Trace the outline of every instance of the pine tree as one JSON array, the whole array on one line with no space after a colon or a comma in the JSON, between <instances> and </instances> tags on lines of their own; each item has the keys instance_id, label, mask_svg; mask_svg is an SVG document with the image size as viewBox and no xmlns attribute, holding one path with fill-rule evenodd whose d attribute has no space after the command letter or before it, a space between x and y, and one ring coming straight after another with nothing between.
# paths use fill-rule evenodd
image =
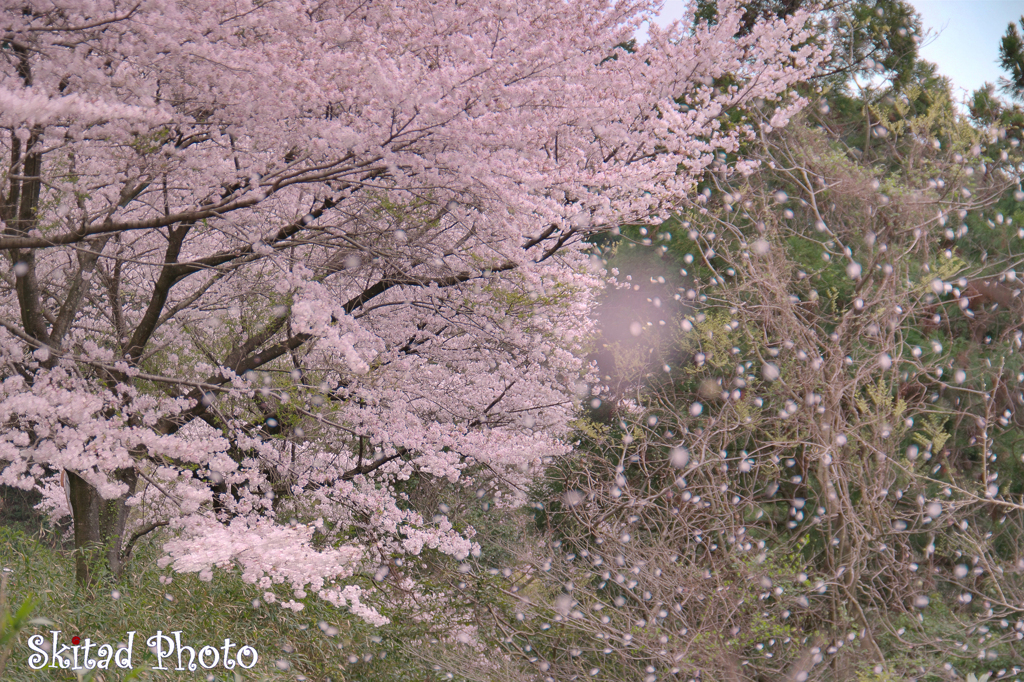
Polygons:
<instances>
[{"instance_id":1,"label":"pine tree","mask_svg":"<svg viewBox=\"0 0 1024 682\"><path fill-rule=\"evenodd\" d=\"M999 62L1002 68L1009 73L1009 78L1000 78L1000 88L1002 92L1018 100L1024 99L1024 39L1014 24L1009 23L1005 34L1000 41ZM1024 15L1018 21L1024 30Z\"/></svg>"}]
</instances>

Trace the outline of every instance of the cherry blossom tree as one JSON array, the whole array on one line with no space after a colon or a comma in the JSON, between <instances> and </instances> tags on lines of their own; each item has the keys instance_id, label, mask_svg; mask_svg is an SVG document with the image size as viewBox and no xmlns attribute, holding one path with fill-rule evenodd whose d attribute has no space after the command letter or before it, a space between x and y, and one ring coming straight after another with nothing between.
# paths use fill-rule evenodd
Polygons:
<instances>
[{"instance_id":1,"label":"cherry blossom tree","mask_svg":"<svg viewBox=\"0 0 1024 682\"><path fill-rule=\"evenodd\" d=\"M9 160L2 170L0 247L9 263L0 286L0 353L3 363L0 483L40 491L54 518L73 514L78 579L87 584L96 578L90 552L98 547L112 574L120 575L138 539L164 525L174 532L164 562L209 579L214 568L238 566L251 582L289 584L300 601L308 591L380 623L384 618L360 599L399 557L433 550L462 559L475 551L472 528L454 528L443 514L427 518L409 501L408 487L445 479L515 505L546 459L563 454L590 326L587 314L600 278L580 245L587 234L642 217L666 215L721 152L734 153L749 133L740 112L747 101L776 107L775 126L803 103L789 89L826 56L800 13L737 32L742 13L723 1L716 24L684 22L659 30L639 49L620 49L658 6L653 0L426 1L365 3L352 0L239 2L175 0L5 1L0 17L0 146ZM62 470L70 483L70 510L58 483Z\"/></svg>"}]
</instances>

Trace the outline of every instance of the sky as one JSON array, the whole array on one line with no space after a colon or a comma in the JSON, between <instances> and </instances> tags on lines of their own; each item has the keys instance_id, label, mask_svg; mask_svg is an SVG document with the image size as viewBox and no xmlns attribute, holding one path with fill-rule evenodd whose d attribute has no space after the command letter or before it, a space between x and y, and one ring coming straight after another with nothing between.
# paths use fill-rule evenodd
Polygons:
<instances>
[{"instance_id":1,"label":"sky","mask_svg":"<svg viewBox=\"0 0 1024 682\"><path fill-rule=\"evenodd\" d=\"M939 72L953 80L955 99L963 99L985 82L996 82L1003 73L997 65L999 42L1009 23L1018 21L1024 13L1024 0L910 0L921 16L924 30L931 30L931 34L923 43L921 54L923 58L937 64ZM683 0L666 0L658 22L666 24L681 17L684 4Z\"/></svg>"},{"instance_id":2,"label":"sky","mask_svg":"<svg viewBox=\"0 0 1024 682\"><path fill-rule=\"evenodd\" d=\"M985 82L995 83L1005 74L997 64L1000 40L1010 22L1016 23L1024 13L1024 0L911 0L921 17L924 28L932 30L938 36L924 40L920 53L923 58L938 65L940 74L950 77L954 85L954 97L958 99L978 88Z\"/></svg>"}]
</instances>

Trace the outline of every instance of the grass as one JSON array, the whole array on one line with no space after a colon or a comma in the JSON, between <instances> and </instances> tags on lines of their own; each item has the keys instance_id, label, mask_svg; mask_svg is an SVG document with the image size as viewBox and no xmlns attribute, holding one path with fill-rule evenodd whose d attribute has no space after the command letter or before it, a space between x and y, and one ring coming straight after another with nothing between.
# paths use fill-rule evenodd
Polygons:
<instances>
[{"instance_id":1,"label":"grass","mask_svg":"<svg viewBox=\"0 0 1024 682\"><path fill-rule=\"evenodd\" d=\"M30 669L28 638L37 633L49 639L51 630L60 631L60 644L69 644L74 635L117 646L130 630L136 632L133 650L134 679L155 681L182 680L231 681L249 680L326 682L436 679L436 675L406 655L408 642L419 635L416 625L394 618L395 624L377 629L315 597L304 599L305 609L297 613L263 602L261 588L244 583L237 573L217 571L213 580L205 583L193 575L170 575L156 566L160 537L156 533L148 545L138 547L124 578L116 582L108 575L88 590L76 585L72 554L53 540L31 536L16 528L0 526L0 567L7 568L6 609L0 598L0 658L4 655L6 637L10 654L0 675L5 682L39 680L108 682L133 678L127 670L112 667L91 677L56 668ZM183 645L222 647L225 638L254 647L260 656L252 670L226 670L221 666L194 671L153 670L157 660L146 648L146 639L160 631L166 633L181 630ZM30 599L35 606L17 622L10 616ZM176 656L164 662L165 667L177 667ZM161 577L173 579L168 585L161 582Z\"/></svg>"}]
</instances>

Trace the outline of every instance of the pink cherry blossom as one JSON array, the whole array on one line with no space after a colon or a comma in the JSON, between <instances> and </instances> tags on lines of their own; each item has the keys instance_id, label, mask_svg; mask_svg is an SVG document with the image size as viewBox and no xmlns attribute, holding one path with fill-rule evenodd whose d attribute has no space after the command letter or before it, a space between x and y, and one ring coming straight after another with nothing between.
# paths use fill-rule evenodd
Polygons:
<instances>
[{"instance_id":1,"label":"pink cherry blossom","mask_svg":"<svg viewBox=\"0 0 1024 682\"><path fill-rule=\"evenodd\" d=\"M250 582L318 595L376 623L384 622L363 590L345 580L394 556L434 550L462 560L474 551L473 531L428 518L400 503L394 484L413 477L489 489L498 503L514 507L545 463L567 452L576 388L592 371L582 360L593 326L587 315L603 282L584 251L587 234L670 211L721 152L735 152L752 128L720 125L721 115L751 103L777 109L772 125L782 125L802 102L790 90L828 54L809 37L806 14L764 23L736 38L741 12L723 0L716 25L651 27L649 41L632 52L620 48L658 6L654 0L327 2L191 0L90 1L26 0L0 9L0 146L7 164L0 189L0 245L10 264L0 288L0 483L43 490L45 506L56 518L70 513L57 473L68 471L77 542L115 542L110 567L119 574L136 538L166 524L165 566L209 578L214 568L238 568ZM93 510L113 499L121 516L103 522ZM327 537L326 549L316 549L314 532ZM726 73L735 85L715 88Z\"/></svg>"}]
</instances>

